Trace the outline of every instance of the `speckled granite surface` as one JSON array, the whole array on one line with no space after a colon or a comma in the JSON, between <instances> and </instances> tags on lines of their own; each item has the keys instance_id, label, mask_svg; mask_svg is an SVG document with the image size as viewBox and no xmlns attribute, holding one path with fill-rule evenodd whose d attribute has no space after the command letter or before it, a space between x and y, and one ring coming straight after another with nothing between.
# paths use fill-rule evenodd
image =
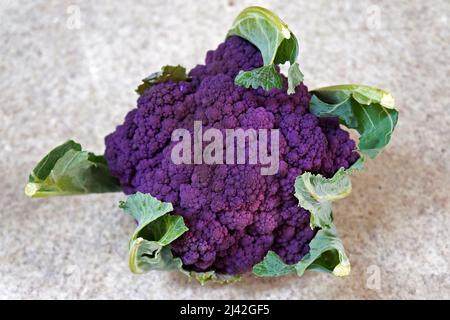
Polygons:
<instances>
[{"instance_id":1,"label":"speckled granite surface","mask_svg":"<svg viewBox=\"0 0 450 320\"><path fill-rule=\"evenodd\" d=\"M131 298L135 299L202 298L322 299L327 298L450 298L450 148L449 33L450 3L446 1L319 1L108 1L23 1L1 0L0 6L0 171L2 176L0 222L0 298ZM134 223L117 208L117 202L124 197L116 194L37 200L24 198L23 187L30 169L50 148L69 138L75 138L89 150L103 152L103 137L118 125L136 100L134 89L139 79L163 65L181 63L190 67L201 61L207 49L214 48L222 39L233 18L242 8L252 4L262 4L280 14L300 38L300 63L308 86L312 88L329 84L356 82L375 85L390 90L394 95L401 113L398 128L388 149L375 161L368 162L367 170L354 176L353 194L336 205L335 218L352 263L352 272L349 277L338 279L325 274L308 273L302 278L258 279L248 276L237 285L202 287L195 283L187 283L181 276L154 272L139 277L129 273L126 261L128 236Z\"/></svg>"}]
</instances>

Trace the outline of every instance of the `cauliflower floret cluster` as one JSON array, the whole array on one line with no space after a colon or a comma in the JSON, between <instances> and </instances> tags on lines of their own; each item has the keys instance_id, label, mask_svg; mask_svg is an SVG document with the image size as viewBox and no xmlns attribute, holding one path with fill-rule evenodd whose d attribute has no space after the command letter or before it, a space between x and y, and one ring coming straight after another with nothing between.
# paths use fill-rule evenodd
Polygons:
<instances>
[{"instance_id":1,"label":"cauliflower floret cluster","mask_svg":"<svg viewBox=\"0 0 450 320\"><path fill-rule=\"evenodd\" d=\"M299 207L294 195L294 182L296 177L307 171L330 177L341 167L347 168L358 159L355 143L340 127L337 119L320 119L308 112L310 97L306 86L300 84L293 95L286 94L286 78L283 90L247 89L234 84L234 79L240 70L249 70L262 66L263 62L259 50L244 39L234 36L229 38L215 50L207 53L205 64L197 66L189 72L191 80L178 82L168 81L151 86L138 100L137 108L129 112L124 123L106 138L106 157L110 171L119 180L124 191L129 194L139 192L148 193L160 200L172 203L176 214L182 215L189 230L172 244L173 254L181 258L186 269L197 271L213 270L227 274L243 273L262 260L269 250L273 250L288 264L297 263L309 250L308 244L315 234L309 225L309 212ZM278 174L271 176L262 176L258 165L174 165L171 159L171 150L174 144L171 140L172 131L178 128L184 128L193 132L193 121L201 121L205 129L213 127L222 130L235 128L280 129L280 162Z\"/></svg>"}]
</instances>

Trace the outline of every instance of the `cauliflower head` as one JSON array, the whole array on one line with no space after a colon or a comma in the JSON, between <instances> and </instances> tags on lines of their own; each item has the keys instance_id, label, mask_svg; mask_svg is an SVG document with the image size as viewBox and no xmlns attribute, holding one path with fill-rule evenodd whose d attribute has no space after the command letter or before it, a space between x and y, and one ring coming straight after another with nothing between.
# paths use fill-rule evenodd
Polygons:
<instances>
[{"instance_id":1,"label":"cauliflower head","mask_svg":"<svg viewBox=\"0 0 450 320\"><path fill-rule=\"evenodd\" d=\"M347 132L341 129L336 118L319 118L309 112L310 94L306 86L301 83L290 96L286 93L287 79L283 78L283 88L266 91L261 88L254 90L235 85L234 79L241 70L251 70L263 66L262 55L254 45L240 37L231 36L216 49L208 52L204 64L198 65L189 72L190 81L167 81L152 86L139 97L136 108L130 111L121 125L105 139L106 149L105 155L111 174L119 179L122 189L129 194L140 192L149 194L161 201L173 203L175 214L182 216L189 230L171 244L173 254L181 258L184 268L195 271L213 270L225 274L238 274L248 271L265 257L269 250L273 250L288 264L297 263L309 250L309 243L317 231L309 226L310 213L299 206L294 194L294 182L296 177L307 171L330 177L341 167L347 168L359 158L356 145ZM178 128L184 128L192 132L193 121L202 121L204 128L229 129L237 128L270 129L280 129L280 163L278 173L272 176L261 176L258 165L243 164L233 165L175 165L170 157L174 144L171 140L171 132Z\"/></svg>"}]
</instances>

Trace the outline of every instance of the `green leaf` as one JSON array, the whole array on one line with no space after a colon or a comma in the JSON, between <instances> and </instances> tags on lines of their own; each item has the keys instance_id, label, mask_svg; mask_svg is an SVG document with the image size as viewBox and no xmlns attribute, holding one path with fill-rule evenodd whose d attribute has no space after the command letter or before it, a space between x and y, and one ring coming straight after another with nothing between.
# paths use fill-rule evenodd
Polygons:
<instances>
[{"instance_id":1,"label":"green leaf","mask_svg":"<svg viewBox=\"0 0 450 320\"><path fill-rule=\"evenodd\" d=\"M241 280L241 276L239 275L234 275L218 274L214 271L209 271L205 272L190 272L190 276L197 280L202 286L208 283L229 284L235 283Z\"/></svg>"},{"instance_id":2,"label":"green leaf","mask_svg":"<svg viewBox=\"0 0 450 320\"><path fill-rule=\"evenodd\" d=\"M319 230L309 245L310 251L294 266L298 276L302 276L306 269L317 271L332 273L337 276L347 276L350 272L351 269L349 260L345 252L343 244L333 223L329 227Z\"/></svg>"},{"instance_id":3,"label":"green leaf","mask_svg":"<svg viewBox=\"0 0 450 320\"><path fill-rule=\"evenodd\" d=\"M281 77L275 69L274 65L270 64L272 65L265 66L249 71L240 71L235 80L235 84L248 88L252 88L256 89L261 86L264 90L269 90L273 88L282 88L282 81Z\"/></svg>"},{"instance_id":4,"label":"green leaf","mask_svg":"<svg viewBox=\"0 0 450 320\"><path fill-rule=\"evenodd\" d=\"M33 170L30 176L30 179L39 179L44 180L48 176L58 160L69 150L81 151L81 145L77 143L72 140L70 140L65 143L55 148L40 161Z\"/></svg>"},{"instance_id":5,"label":"green leaf","mask_svg":"<svg viewBox=\"0 0 450 320\"><path fill-rule=\"evenodd\" d=\"M344 168L340 168L332 178L326 178L319 174L315 175L309 172L306 172L296 178L295 183L295 196L299 201L299 206L311 212L310 222L311 228L320 227L318 228L329 227L333 221L331 213L332 210L331 205L332 201L338 200L344 198L350 194L351 190L351 183L349 175Z\"/></svg>"},{"instance_id":6,"label":"green leaf","mask_svg":"<svg viewBox=\"0 0 450 320\"><path fill-rule=\"evenodd\" d=\"M265 65L273 64L279 48L284 40L289 40L291 37L291 33L287 25L276 15L270 11L264 8L256 6L252 6L245 9L237 16L228 32L227 36L237 35L247 40L256 46L260 50ZM283 56L279 56L277 63L283 63L291 58L290 53L286 48L293 50L293 45L289 43L283 46Z\"/></svg>"},{"instance_id":7,"label":"green leaf","mask_svg":"<svg viewBox=\"0 0 450 320\"><path fill-rule=\"evenodd\" d=\"M358 148L362 153L367 155L371 158L376 157L389 142L398 120L398 112L394 108L394 100L391 94L380 89L362 85L340 85L313 90L310 105L310 112L319 117L338 117L341 123L349 128L357 130L360 135Z\"/></svg>"},{"instance_id":8,"label":"green leaf","mask_svg":"<svg viewBox=\"0 0 450 320\"><path fill-rule=\"evenodd\" d=\"M269 251L265 257L264 260L257 264L253 268L253 272L256 276L263 277L276 277L285 275L290 273L295 272L295 266L285 264L277 254L273 251Z\"/></svg>"},{"instance_id":9,"label":"green leaf","mask_svg":"<svg viewBox=\"0 0 450 320\"><path fill-rule=\"evenodd\" d=\"M94 193L114 192L121 190L118 180L110 175L106 162L103 156L98 156L86 151L82 151L81 145L71 140L55 148L40 161L33 170L29 177L29 180L25 188L25 194L31 197L41 197L71 195Z\"/></svg>"},{"instance_id":10,"label":"green leaf","mask_svg":"<svg viewBox=\"0 0 450 320\"><path fill-rule=\"evenodd\" d=\"M180 258L174 258L169 247L163 247L156 242L146 240L140 237L131 243L129 251L129 268L133 273L140 274L153 270L162 271L179 271L185 273L185 272L182 268L182 262Z\"/></svg>"},{"instance_id":11,"label":"green leaf","mask_svg":"<svg viewBox=\"0 0 450 320\"><path fill-rule=\"evenodd\" d=\"M299 76L301 73L298 68L298 64L294 66L298 53L298 43L297 39L284 22L276 15L263 7L253 6L245 9L240 13L234 21L232 26L228 32L227 37L235 35L243 38L250 42L258 48L262 55L264 66L251 71L241 72L236 76L235 83L238 85L255 88L261 87L267 90L275 88L282 88L282 78L275 69L275 65L284 63L289 61L292 69L288 74L289 94L295 92L295 86L299 84Z\"/></svg>"},{"instance_id":12,"label":"green leaf","mask_svg":"<svg viewBox=\"0 0 450 320\"><path fill-rule=\"evenodd\" d=\"M284 263L278 255L274 251L269 251L264 260L257 264L253 268L253 272L256 276L263 277L277 277L296 272L298 276L302 276L305 270L311 270L332 273L337 276L345 276L349 274L350 270L350 264L341 240L338 235L333 223L329 227L319 230L309 244L310 250L298 263L291 265Z\"/></svg>"},{"instance_id":13,"label":"green leaf","mask_svg":"<svg viewBox=\"0 0 450 320\"><path fill-rule=\"evenodd\" d=\"M300 71L299 66L297 62L296 62L290 66L288 70L288 89L286 93L291 94L295 93L295 88L303 81L304 77L303 73Z\"/></svg>"},{"instance_id":14,"label":"green leaf","mask_svg":"<svg viewBox=\"0 0 450 320\"><path fill-rule=\"evenodd\" d=\"M175 82L184 81L188 80L189 78L186 73L186 69L180 65L174 66L167 65L162 67L160 72L156 72L143 79L142 82L135 91L140 95L141 95L148 89L155 84L168 81L170 80Z\"/></svg>"},{"instance_id":15,"label":"green leaf","mask_svg":"<svg viewBox=\"0 0 450 320\"><path fill-rule=\"evenodd\" d=\"M299 201L299 205L310 212L310 222L311 228L326 228L331 226L333 220L332 213L332 202L346 197L350 194L352 189L350 175L354 171L363 169L364 158L361 155L358 160L347 169L341 168L330 178L326 178L319 174L313 174L309 172L305 172L296 178L295 183L295 196Z\"/></svg>"},{"instance_id":16,"label":"green leaf","mask_svg":"<svg viewBox=\"0 0 450 320\"><path fill-rule=\"evenodd\" d=\"M294 34L291 31L290 38L288 39L284 39L281 43L277 50L276 55L274 60L274 64L283 64L288 61L289 61L291 65L294 64L297 58L299 52L299 48L298 41Z\"/></svg>"},{"instance_id":17,"label":"green leaf","mask_svg":"<svg viewBox=\"0 0 450 320\"><path fill-rule=\"evenodd\" d=\"M165 203L158 200L150 195L138 192L129 197L126 201L122 201L119 203L119 207L124 210L134 218L139 223L132 236L132 240L135 240L140 232L148 225L153 221L163 216L172 211L173 211L173 207L171 203Z\"/></svg>"},{"instance_id":18,"label":"green leaf","mask_svg":"<svg viewBox=\"0 0 450 320\"><path fill-rule=\"evenodd\" d=\"M123 209L136 220L138 224L130 239L129 248L129 267L132 272L140 274L152 270L179 271L187 275L189 274L182 267L182 262L180 258L175 258L170 249L170 244L188 230L182 217L168 214L173 208L172 204L159 201L150 195L139 192L128 197L127 201L119 203L119 207Z\"/></svg>"}]
</instances>

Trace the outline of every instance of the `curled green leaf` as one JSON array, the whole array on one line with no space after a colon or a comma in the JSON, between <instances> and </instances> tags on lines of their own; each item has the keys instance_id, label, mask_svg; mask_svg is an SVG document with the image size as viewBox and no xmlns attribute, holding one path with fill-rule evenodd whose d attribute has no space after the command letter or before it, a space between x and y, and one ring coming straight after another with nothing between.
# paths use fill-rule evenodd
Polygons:
<instances>
[{"instance_id":1,"label":"curled green leaf","mask_svg":"<svg viewBox=\"0 0 450 320\"><path fill-rule=\"evenodd\" d=\"M295 196L299 201L299 205L310 212L310 222L311 228L326 228L331 226L333 220L332 213L332 202L346 197L350 194L352 186L351 185L350 173L356 170L362 169L363 163L363 158L361 157L348 169L341 168L330 178L326 178L319 174L314 174L306 172L296 178L295 183Z\"/></svg>"},{"instance_id":2,"label":"curled green leaf","mask_svg":"<svg viewBox=\"0 0 450 320\"><path fill-rule=\"evenodd\" d=\"M32 197L43 197L73 195L92 193L99 193L120 191L120 185L116 178L112 177L109 172L106 162L103 156L98 156L86 151L82 151L81 145L71 140L55 148L46 155L35 167L29 177L29 180L25 188L25 195Z\"/></svg>"},{"instance_id":3,"label":"curled green leaf","mask_svg":"<svg viewBox=\"0 0 450 320\"><path fill-rule=\"evenodd\" d=\"M351 182L349 177L345 170L341 168L331 179L328 179L319 174L316 175L306 172L296 178L295 185L295 196L299 201L299 205L311 213L310 222L311 228L319 227L329 227L333 221L331 213L332 211L331 203L335 200L341 199L349 195L351 191Z\"/></svg>"},{"instance_id":4,"label":"curled green leaf","mask_svg":"<svg viewBox=\"0 0 450 320\"><path fill-rule=\"evenodd\" d=\"M284 263L278 255L274 251L269 251L264 260L257 264L253 268L253 272L256 276L263 277L276 277L294 273L301 277L306 270L310 270L331 273L337 276L345 276L349 274L351 268L341 240L338 235L333 223L329 227L319 230L309 244L310 250L298 263L291 265Z\"/></svg>"},{"instance_id":5,"label":"curled green leaf","mask_svg":"<svg viewBox=\"0 0 450 320\"><path fill-rule=\"evenodd\" d=\"M186 69L180 65L174 66L166 65L161 68L161 71L150 74L150 75L142 80L142 84L139 85L135 91L140 95L141 95L148 89L155 84L171 80L176 82L189 80L189 78L186 73Z\"/></svg>"},{"instance_id":6,"label":"curled green leaf","mask_svg":"<svg viewBox=\"0 0 450 320\"><path fill-rule=\"evenodd\" d=\"M228 32L227 36L237 35L247 40L256 46L260 51L265 65L273 64L277 58L277 63L283 63L292 58L295 60L298 48L298 44L294 43L291 37L291 33L287 25L276 15L272 12L264 8L256 6L252 6L245 9L237 16ZM277 52L280 47L283 49L278 57ZM290 54L294 52L295 58ZM287 40L283 46L280 45Z\"/></svg>"},{"instance_id":7,"label":"curled green leaf","mask_svg":"<svg viewBox=\"0 0 450 320\"><path fill-rule=\"evenodd\" d=\"M170 249L170 243L179 237L188 230L182 217L168 214L173 208L172 204L159 201L150 195L139 192L127 198L126 202L121 202L119 206L123 209L136 220L138 224L130 239L129 248L129 262L130 270L134 273L144 273L151 270L178 271L189 274L182 269L182 262L180 258L175 258Z\"/></svg>"},{"instance_id":8,"label":"curled green leaf","mask_svg":"<svg viewBox=\"0 0 450 320\"><path fill-rule=\"evenodd\" d=\"M398 113L394 106L394 99L391 94L380 89L362 85L340 85L317 89L312 91L312 96L310 104L310 112L319 117L338 117L341 123L349 128L357 130L360 135L358 147L360 151L372 158L376 157L389 142L398 120Z\"/></svg>"},{"instance_id":9,"label":"curled green leaf","mask_svg":"<svg viewBox=\"0 0 450 320\"><path fill-rule=\"evenodd\" d=\"M343 244L333 223L328 228L324 228L318 231L314 238L311 241L309 245L310 249L307 255L302 258L300 262L294 266L298 276L302 276L305 270L311 270L331 273L337 276L347 276L350 272L351 268L349 260L345 252Z\"/></svg>"},{"instance_id":10,"label":"curled green leaf","mask_svg":"<svg viewBox=\"0 0 450 320\"><path fill-rule=\"evenodd\" d=\"M232 26L228 32L226 37L235 35L243 38L255 45L260 50L263 60L264 66L253 70L239 73L235 79L235 83L242 86L256 88L261 87L267 90L282 87L282 79L279 73L275 69L275 65L284 63L289 61L291 68L288 74L289 94L295 92L295 88L302 80L301 73L295 61L298 54L298 43L297 39L284 22L276 15L272 12L264 8L256 6L245 8L234 21Z\"/></svg>"},{"instance_id":11,"label":"curled green leaf","mask_svg":"<svg viewBox=\"0 0 450 320\"><path fill-rule=\"evenodd\" d=\"M173 257L170 248L161 246L161 245L154 241L149 241L139 237L130 244L129 255L129 268L133 273L140 274L153 270L166 271L176 271L185 272L182 268L182 263L181 259Z\"/></svg>"}]
</instances>

